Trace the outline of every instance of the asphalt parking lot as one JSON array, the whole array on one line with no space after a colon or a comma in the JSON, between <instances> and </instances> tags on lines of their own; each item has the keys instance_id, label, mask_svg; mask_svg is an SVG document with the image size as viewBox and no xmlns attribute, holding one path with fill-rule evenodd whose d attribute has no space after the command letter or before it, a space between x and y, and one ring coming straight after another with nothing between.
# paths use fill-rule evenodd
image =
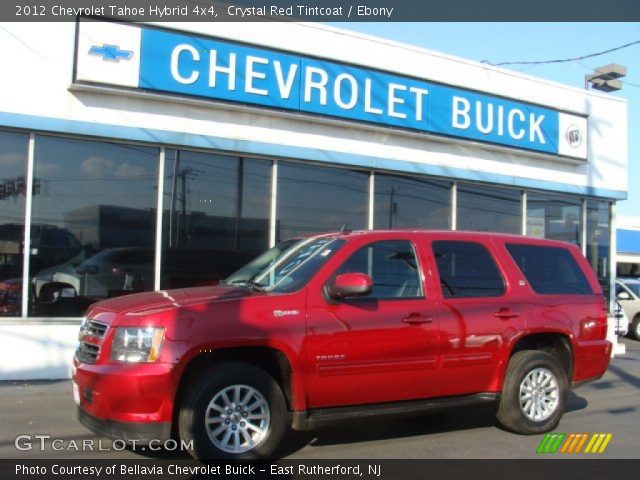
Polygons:
<instances>
[{"instance_id":1,"label":"asphalt parking lot","mask_svg":"<svg viewBox=\"0 0 640 480\"><path fill-rule=\"evenodd\" d=\"M306 433L295 433L279 452L281 457L293 459L470 459L539 458L536 449L543 436L521 436L504 431L497 425L492 411L485 408L470 408L463 410L425 416L387 420L350 421ZM108 450L112 442L93 435L77 421L70 381L49 381L45 382L0 382L0 458L16 459L57 458L135 459L148 458L185 458L185 454L165 451L151 452L147 450ZM639 404L640 400L640 342L624 339L628 353L612 360L609 370L601 380L582 387L571 393L568 409L556 431L568 433L610 433L614 436L603 454L597 454L597 458L638 458L638 442L640 438ZM50 435L52 439L61 439L62 451L51 451L49 439L43 452L34 436L31 450L18 450L14 440L21 435ZM76 451L70 444L82 445L83 440L93 440L94 451ZM572 458L596 458L593 454L580 453Z\"/></svg>"}]
</instances>

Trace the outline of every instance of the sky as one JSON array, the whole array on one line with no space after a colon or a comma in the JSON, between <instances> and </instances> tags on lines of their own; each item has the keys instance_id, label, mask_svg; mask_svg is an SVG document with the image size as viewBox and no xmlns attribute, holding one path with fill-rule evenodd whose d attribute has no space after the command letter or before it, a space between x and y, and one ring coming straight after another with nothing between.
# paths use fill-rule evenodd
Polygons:
<instances>
[{"instance_id":1,"label":"sky","mask_svg":"<svg viewBox=\"0 0 640 480\"><path fill-rule=\"evenodd\" d=\"M437 23L352 23L332 23L333 26L368 34L478 61L487 61L493 64L515 61L538 61L580 57L623 45L640 39L640 23ZM577 87L584 88L584 76L600 66L616 63L627 66L627 76L623 79L623 89L613 95L628 99L628 188L629 194L628 199L617 203L617 216L622 217L636 217L631 223L640 225L640 43L620 50L584 60L544 65L517 65L505 67L531 75Z\"/></svg>"}]
</instances>

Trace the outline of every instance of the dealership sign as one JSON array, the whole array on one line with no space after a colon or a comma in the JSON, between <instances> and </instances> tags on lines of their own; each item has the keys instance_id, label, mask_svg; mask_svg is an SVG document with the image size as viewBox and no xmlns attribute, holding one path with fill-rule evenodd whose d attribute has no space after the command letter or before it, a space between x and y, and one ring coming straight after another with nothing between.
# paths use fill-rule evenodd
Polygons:
<instances>
[{"instance_id":1,"label":"dealership sign","mask_svg":"<svg viewBox=\"0 0 640 480\"><path fill-rule=\"evenodd\" d=\"M107 22L82 21L79 28L76 52L75 82L103 84L265 107L394 127L581 159L587 159L586 138L587 118L531 104L391 73L227 41L141 26Z\"/></svg>"}]
</instances>

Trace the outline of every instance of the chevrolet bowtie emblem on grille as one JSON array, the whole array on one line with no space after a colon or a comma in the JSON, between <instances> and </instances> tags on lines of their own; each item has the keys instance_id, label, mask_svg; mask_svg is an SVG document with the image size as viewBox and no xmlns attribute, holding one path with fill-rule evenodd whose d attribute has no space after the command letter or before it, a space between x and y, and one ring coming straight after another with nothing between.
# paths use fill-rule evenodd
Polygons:
<instances>
[{"instance_id":1,"label":"chevrolet bowtie emblem on grille","mask_svg":"<svg viewBox=\"0 0 640 480\"><path fill-rule=\"evenodd\" d=\"M133 56L133 51L126 50L122 50L116 45L104 44L101 46L93 45L88 52L90 55L94 55L103 57L103 60L118 62L121 60L128 60Z\"/></svg>"}]
</instances>

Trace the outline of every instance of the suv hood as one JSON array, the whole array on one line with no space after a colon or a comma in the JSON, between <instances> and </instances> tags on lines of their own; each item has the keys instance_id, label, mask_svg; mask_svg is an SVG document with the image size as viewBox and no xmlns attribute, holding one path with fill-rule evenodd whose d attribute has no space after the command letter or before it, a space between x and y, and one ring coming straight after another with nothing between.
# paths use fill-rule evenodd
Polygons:
<instances>
[{"instance_id":1,"label":"suv hood","mask_svg":"<svg viewBox=\"0 0 640 480\"><path fill-rule=\"evenodd\" d=\"M113 319L115 314L143 315L200 304L214 303L255 296L264 296L264 293L243 288L228 286L209 286L203 287L159 291L128 295L101 301L91 306L86 317L103 320L110 324L109 318Z\"/></svg>"}]
</instances>

